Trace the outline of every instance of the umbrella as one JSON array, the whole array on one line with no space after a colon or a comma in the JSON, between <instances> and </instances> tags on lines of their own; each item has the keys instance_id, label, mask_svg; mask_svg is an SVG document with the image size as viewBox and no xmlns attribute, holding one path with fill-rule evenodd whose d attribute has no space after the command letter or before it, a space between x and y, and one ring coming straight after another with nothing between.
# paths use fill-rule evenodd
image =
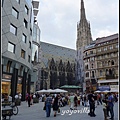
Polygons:
<instances>
[{"instance_id":1,"label":"umbrella","mask_svg":"<svg viewBox=\"0 0 120 120\"><path fill-rule=\"evenodd\" d=\"M65 93L68 92L68 91L60 89L55 89L53 90L57 93L61 92Z\"/></svg>"},{"instance_id":2,"label":"umbrella","mask_svg":"<svg viewBox=\"0 0 120 120\"><path fill-rule=\"evenodd\" d=\"M112 89L112 90L109 91L111 92L118 92L120 91L116 89Z\"/></svg>"},{"instance_id":3,"label":"umbrella","mask_svg":"<svg viewBox=\"0 0 120 120\"><path fill-rule=\"evenodd\" d=\"M106 92L106 93L111 91L106 90L101 92Z\"/></svg>"},{"instance_id":4,"label":"umbrella","mask_svg":"<svg viewBox=\"0 0 120 120\"><path fill-rule=\"evenodd\" d=\"M98 90L94 92L99 93L102 92Z\"/></svg>"},{"instance_id":5,"label":"umbrella","mask_svg":"<svg viewBox=\"0 0 120 120\"><path fill-rule=\"evenodd\" d=\"M55 91L51 89L47 89L49 90L46 90L46 92L50 93L54 93Z\"/></svg>"},{"instance_id":6,"label":"umbrella","mask_svg":"<svg viewBox=\"0 0 120 120\"><path fill-rule=\"evenodd\" d=\"M47 91L44 89L40 90L35 92L42 93Z\"/></svg>"}]
</instances>

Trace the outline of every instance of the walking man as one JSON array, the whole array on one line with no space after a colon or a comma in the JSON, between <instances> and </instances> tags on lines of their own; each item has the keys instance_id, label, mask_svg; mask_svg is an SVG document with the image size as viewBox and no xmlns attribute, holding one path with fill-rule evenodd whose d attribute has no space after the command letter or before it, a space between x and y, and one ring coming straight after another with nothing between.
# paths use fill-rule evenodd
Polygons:
<instances>
[{"instance_id":1,"label":"walking man","mask_svg":"<svg viewBox=\"0 0 120 120\"><path fill-rule=\"evenodd\" d=\"M50 117L51 110L52 98L53 97L50 97L47 93L45 102L46 106L46 117Z\"/></svg>"},{"instance_id":2,"label":"walking man","mask_svg":"<svg viewBox=\"0 0 120 120\"><path fill-rule=\"evenodd\" d=\"M110 93L108 93L108 104L111 116L111 118L109 119L113 120L114 118L114 112L113 107L114 107L112 94Z\"/></svg>"}]
</instances>

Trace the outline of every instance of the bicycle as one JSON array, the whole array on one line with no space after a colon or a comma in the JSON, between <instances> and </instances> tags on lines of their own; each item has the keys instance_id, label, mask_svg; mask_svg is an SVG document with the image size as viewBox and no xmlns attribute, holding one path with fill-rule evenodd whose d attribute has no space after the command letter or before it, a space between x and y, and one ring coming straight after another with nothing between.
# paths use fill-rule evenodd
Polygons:
<instances>
[{"instance_id":1,"label":"bicycle","mask_svg":"<svg viewBox=\"0 0 120 120\"><path fill-rule=\"evenodd\" d=\"M12 103L10 106L12 107L13 111L13 115L17 115L19 110L18 107L14 104L16 103Z\"/></svg>"}]
</instances>

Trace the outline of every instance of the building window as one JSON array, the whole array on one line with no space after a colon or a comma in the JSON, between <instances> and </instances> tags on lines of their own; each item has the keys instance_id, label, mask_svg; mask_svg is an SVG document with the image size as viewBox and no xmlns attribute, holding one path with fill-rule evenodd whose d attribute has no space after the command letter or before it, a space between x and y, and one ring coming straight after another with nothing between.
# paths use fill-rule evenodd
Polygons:
<instances>
[{"instance_id":1,"label":"building window","mask_svg":"<svg viewBox=\"0 0 120 120\"><path fill-rule=\"evenodd\" d=\"M29 11L27 6L25 4L25 10L26 14L28 14L28 10Z\"/></svg>"},{"instance_id":2,"label":"building window","mask_svg":"<svg viewBox=\"0 0 120 120\"><path fill-rule=\"evenodd\" d=\"M23 23L25 28L27 28L27 24L28 24L26 20L24 18L24 23Z\"/></svg>"},{"instance_id":3,"label":"building window","mask_svg":"<svg viewBox=\"0 0 120 120\"><path fill-rule=\"evenodd\" d=\"M107 49L107 47L104 47L104 51L108 50Z\"/></svg>"},{"instance_id":4,"label":"building window","mask_svg":"<svg viewBox=\"0 0 120 120\"><path fill-rule=\"evenodd\" d=\"M30 64L30 55L28 55L28 61Z\"/></svg>"},{"instance_id":5,"label":"building window","mask_svg":"<svg viewBox=\"0 0 120 120\"><path fill-rule=\"evenodd\" d=\"M12 10L12 15L16 17L18 19L19 12L13 7Z\"/></svg>"},{"instance_id":6,"label":"building window","mask_svg":"<svg viewBox=\"0 0 120 120\"><path fill-rule=\"evenodd\" d=\"M3 8L4 1L5 0L2 0L2 6Z\"/></svg>"},{"instance_id":7,"label":"building window","mask_svg":"<svg viewBox=\"0 0 120 120\"><path fill-rule=\"evenodd\" d=\"M102 70L100 70L100 76L102 76Z\"/></svg>"},{"instance_id":8,"label":"building window","mask_svg":"<svg viewBox=\"0 0 120 120\"><path fill-rule=\"evenodd\" d=\"M32 37L32 29L30 27L30 34Z\"/></svg>"},{"instance_id":9,"label":"building window","mask_svg":"<svg viewBox=\"0 0 120 120\"><path fill-rule=\"evenodd\" d=\"M112 65L114 65L114 61L112 59L111 64Z\"/></svg>"},{"instance_id":10,"label":"building window","mask_svg":"<svg viewBox=\"0 0 120 120\"><path fill-rule=\"evenodd\" d=\"M96 77L94 75L94 71L92 71L92 78Z\"/></svg>"},{"instance_id":11,"label":"building window","mask_svg":"<svg viewBox=\"0 0 120 120\"><path fill-rule=\"evenodd\" d=\"M98 52L101 52L101 48L100 49L99 47Z\"/></svg>"},{"instance_id":12,"label":"building window","mask_svg":"<svg viewBox=\"0 0 120 120\"><path fill-rule=\"evenodd\" d=\"M16 0L19 4L20 4L20 0Z\"/></svg>"},{"instance_id":13,"label":"building window","mask_svg":"<svg viewBox=\"0 0 120 120\"><path fill-rule=\"evenodd\" d=\"M120 45L116 44L116 48L120 47L118 46Z\"/></svg>"},{"instance_id":14,"label":"building window","mask_svg":"<svg viewBox=\"0 0 120 120\"><path fill-rule=\"evenodd\" d=\"M89 72L87 72L86 75L86 77L89 77Z\"/></svg>"},{"instance_id":15,"label":"building window","mask_svg":"<svg viewBox=\"0 0 120 120\"><path fill-rule=\"evenodd\" d=\"M22 48L21 53L21 57L25 59L25 52Z\"/></svg>"},{"instance_id":16,"label":"building window","mask_svg":"<svg viewBox=\"0 0 120 120\"><path fill-rule=\"evenodd\" d=\"M13 26L15 25L10 24L10 32L14 34L15 35L17 35L17 27Z\"/></svg>"},{"instance_id":17,"label":"building window","mask_svg":"<svg viewBox=\"0 0 120 120\"><path fill-rule=\"evenodd\" d=\"M31 42L29 40L29 47L31 50Z\"/></svg>"},{"instance_id":18,"label":"building window","mask_svg":"<svg viewBox=\"0 0 120 120\"><path fill-rule=\"evenodd\" d=\"M13 43L9 42L8 43L8 51L13 52L11 53L15 53L15 45Z\"/></svg>"},{"instance_id":19,"label":"building window","mask_svg":"<svg viewBox=\"0 0 120 120\"><path fill-rule=\"evenodd\" d=\"M93 65L92 63L92 67L93 69Z\"/></svg>"},{"instance_id":20,"label":"building window","mask_svg":"<svg viewBox=\"0 0 120 120\"><path fill-rule=\"evenodd\" d=\"M27 37L24 33L22 36L22 40L25 44L27 40Z\"/></svg>"},{"instance_id":21,"label":"building window","mask_svg":"<svg viewBox=\"0 0 120 120\"><path fill-rule=\"evenodd\" d=\"M90 54L93 54L93 51L90 51Z\"/></svg>"},{"instance_id":22,"label":"building window","mask_svg":"<svg viewBox=\"0 0 120 120\"><path fill-rule=\"evenodd\" d=\"M23 66L21 64L20 71L20 76L22 76Z\"/></svg>"},{"instance_id":23,"label":"building window","mask_svg":"<svg viewBox=\"0 0 120 120\"><path fill-rule=\"evenodd\" d=\"M111 49L109 50L113 49L113 46L108 47Z\"/></svg>"},{"instance_id":24,"label":"building window","mask_svg":"<svg viewBox=\"0 0 120 120\"><path fill-rule=\"evenodd\" d=\"M87 71L88 69L88 65L87 64L85 68L86 68Z\"/></svg>"},{"instance_id":25,"label":"building window","mask_svg":"<svg viewBox=\"0 0 120 120\"><path fill-rule=\"evenodd\" d=\"M6 72L10 72L10 66L11 68L12 61L8 61L6 68Z\"/></svg>"}]
</instances>

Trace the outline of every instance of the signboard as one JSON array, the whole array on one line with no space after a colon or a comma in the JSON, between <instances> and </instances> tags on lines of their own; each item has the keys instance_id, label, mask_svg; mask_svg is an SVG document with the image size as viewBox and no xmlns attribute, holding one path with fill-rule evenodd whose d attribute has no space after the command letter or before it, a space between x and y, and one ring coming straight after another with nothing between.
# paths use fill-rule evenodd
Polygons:
<instances>
[{"instance_id":1,"label":"signboard","mask_svg":"<svg viewBox=\"0 0 120 120\"><path fill-rule=\"evenodd\" d=\"M108 90L109 92L110 88L109 86L100 86L96 89L102 91Z\"/></svg>"}]
</instances>

